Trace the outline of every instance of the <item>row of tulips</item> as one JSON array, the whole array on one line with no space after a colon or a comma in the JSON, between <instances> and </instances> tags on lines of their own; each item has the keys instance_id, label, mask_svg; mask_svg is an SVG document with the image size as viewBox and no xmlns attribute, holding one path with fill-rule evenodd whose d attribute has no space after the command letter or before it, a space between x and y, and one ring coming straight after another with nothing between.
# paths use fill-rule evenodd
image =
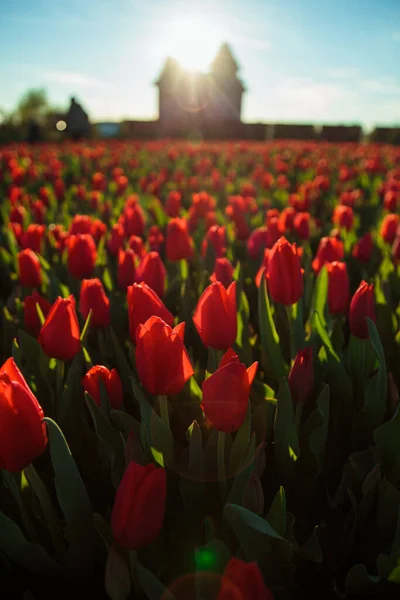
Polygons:
<instances>
[{"instance_id":1,"label":"row of tulips","mask_svg":"<svg viewBox=\"0 0 400 600\"><path fill-rule=\"evenodd\" d=\"M0 386L0 554L7 592L19 598L68 598L79 591L113 599L256 598L350 597L355 593L395 593L400 567L400 411L399 407L400 313L400 153L393 147L291 143L255 144L211 144L111 142L54 146L12 146L0 149L0 243L2 316Z\"/></svg>"}]
</instances>

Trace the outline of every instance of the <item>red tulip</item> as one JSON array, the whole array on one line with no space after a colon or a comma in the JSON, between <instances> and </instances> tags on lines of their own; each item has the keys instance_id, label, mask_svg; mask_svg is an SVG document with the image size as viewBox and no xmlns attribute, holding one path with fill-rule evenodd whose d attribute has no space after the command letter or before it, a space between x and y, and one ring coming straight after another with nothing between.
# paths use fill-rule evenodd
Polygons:
<instances>
[{"instance_id":1,"label":"red tulip","mask_svg":"<svg viewBox=\"0 0 400 600\"><path fill-rule=\"evenodd\" d=\"M226 234L224 226L212 225L207 231L205 238L202 244L202 255L205 256L207 250L208 244L211 244L217 258L225 255L226 251Z\"/></svg>"},{"instance_id":2,"label":"red tulip","mask_svg":"<svg viewBox=\"0 0 400 600\"><path fill-rule=\"evenodd\" d=\"M371 233L368 232L362 236L355 245L352 252L353 257L362 262L368 262L371 258L374 246Z\"/></svg>"},{"instance_id":3,"label":"red tulip","mask_svg":"<svg viewBox=\"0 0 400 600\"><path fill-rule=\"evenodd\" d=\"M100 365L95 365L85 375L83 379L83 386L85 391L88 392L94 401L99 407L101 404L101 396L100 381L102 381L106 390L111 406L115 410L120 409L123 403L123 389L121 380L115 368L110 371L110 370L105 367Z\"/></svg>"},{"instance_id":4,"label":"red tulip","mask_svg":"<svg viewBox=\"0 0 400 600\"><path fill-rule=\"evenodd\" d=\"M21 235L21 244L22 248L26 249L30 249L36 253L41 255L42 247L42 242L44 237L45 231L44 225L30 224L27 229Z\"/></svg>"},{"instance_id":5,"label":"red tulip","mask_svg":"<svg viewBox=\"0 0 400 600\"><path fill-rule=\"evenodd\" d=\"M92 221L91 217L87 215L76 214L72 220L69 228L69 232L71 236L79 234L91 234Z\"/></svg>"},{"instance_id":6,"label":"red tulip","mask_svg":"<svg viewBox=\"0 0 400 600\"><path fill-rule=\"evenodd\" d=\"M19 279L22 285L28 287L39 287L42 282L42 275L40 262L36 254L31 249L25 249L18 253L17 257L18 263Z\"/></svg>"},{"instance_id":7,"label":"red tulip","mask_svg":"<svg viewBox=\"0 0 400 600\"><path fill-rule=\"evenodd\" d=\"M49 312L40 332L38 340L44 351L49 357L64 360L70 360L79 352L81 347L79 326L75 309L75 300L72 295L65 299L58 297Z\"/></svg>"},{"instance_id":8,"label":"red tulip","mask_svg":"<svg viewBox=\"0 0 400 600\"><path fill-rule=\"evenodd\" d=\"M352 208L349 206L339 205L335 207L332 218L333 223L339 227L347 230L348 232L352 229L354 221L354 214Z\"/></svg>"},{"instance_id":9,"label":"red tulip","mask_svg":"<svg viewBox=\"0 0 400 600\"><path fill-rule=\"evenodd\" d=\"M111 517L111 527L114 538L121 547L132 549L139 549L147 546L152 543L161 531L165 512L166 491L166 474L164 468L158 468L151 464L143 466L131 461L126 469L117 491Z\"/></svg>"},{"instance_id":10,"label":"red tulip","mask_svg":"<svg viewBox=\"0 0 400 600\"><path fill-rule=\"evenodd\" d=\"M206 288L199 300L193 317L193 321L204 345L211 348L225 350L233 345L236 339L237 331L236 283L234 281L226 290L223 284L217 281Z\"/></svg>"},{"instance_id":11,"label":"red tulip","mask_svg":"<svg viewBox=\"0 0 400 600\"><path fill-rule=\"evenodd\" d=\"M367 317L376 323L374 297L374 288L373 284L369 285L366 281L362 281L359 287L354 294L350 304L350 308L349 323L351 334L360 339L367 339L369 336L368 325L366 319Z\"/></svg>"},{"instance_id":12,"label":"red tulip","mask_svg":"<svg viewBox=\"0 0 400 600\"><path fill-rule=\"evenodd\" d=\"M38 336L41 328L41 323L38 314L36 305L38 304L45 318L47 316L51 308L51 303L47 299L42 296L35 290L31 296L25 297L24 304L24 323L27 330L36 337Z\"/></svg>"},{"instance_id":13,"label":"red tulip","mask_svg":"<svg viewBox=\"0 0 400 600\"><path fill-rule=\"evenodd\" d=\"M97 253L95 243L93 237L89 234L81 234L80 233L70 236L67 243L68 253L68 271L76 279L90 278L93 273L95 266Z\"/></svg>"},{"instance_id":14,"label":"red tulip","mask_svg":"<svg viewBox=\"0 0 400 600\"><path fill-rule=\"evenodd\" d=\"M266 586L259 568L256 562L247 563L233 556L229 561L226 567L221 580L221 586L216 600L274 600L273 594Z\"/></svg>"},{"instance_id":15,"label":"red tulip","mask_svg":"<svg viewBox=\"0 0 400 600\"><path fill-rule=\"evenodd\" d=\"M80 300L79 304L80 312L85 321L88 317L90 311L92 309L91 324L96 327L107 327L110 323L110 301L106 295L102 282L97 278L91 279L83 279L81 284L80 295Z\"/></svg>"},{"instance_id":16,"label":"red tulip","mask_svg":"<svg viewBox=\"0 0 400 600\"><path fill-rule=\"evenodd\" d=\"M174 218L168 223L166 241L166 250L167 260L175 262L184 259L189 260L193 255L193 242L188 231L187 220L179 218Z\"/></svg>"},{"instance_id":17,"label":"red tulip","mask_svg":"<svg viewBox=\"0 0 400 600\"><path fill-rule=\"evenodd\" d=\"M317 252L316 256L312 263L312 267L315 273L318 274L323 265L328 262L340 261L344 259L344 248L343 243L339 240L333 237L323 237L320 241Z\"/></svg>"},{"instance_id":18,"label":"red tulip","mask_svg":"<svg viewBox=\"0 0 400 600\"><path fill-rule=\"evenodd\" d=\"M141 238L137 236L133 235L129 238L128 243L129 247L133 250L138 257L142 257L145 252L145 251L142 238Z\"/></svg>"},{"instance_id":19,"label":"red tulip","mask_svg":"<svg viewBox=\"0 0 400 600\"><path fill-rule=\"evenodd\" d=\"M129 206L125 211L120 220L124 228L125 236L128 238L133 235L142 236L144 231L145 223L145 218L143 210L138 203L134 203Z\"/></svg>"},{"instance_id":20,"label":"red tulip","mask_svg":"<svg viewBox=\"0 0 400 600\"><path fill-rule=\"evenodd\" d=\"M174 318L157 295L145 282L138 284L134 283L133 285L128 287L127 294L129 325L130 337L136 345L136 339L138 326L145 323L150 317L155 316L159 317L172 328Z\"/></svg>"},{"instance_id":21,"label":"red tulip","mask_svg":"<svg viewBox=\"0 0 400 600\"><path fill-rule=\"evenodd\" d=\"M282 234L287 232L291 232L294 226L294 220L297 213L293 207L289 206L282 210L279 219L279 228Z\"/></svg>"},{"instance_id":22,"label":"red tulip","mask_svg":"<svg viewBox=\"0 0 400 600\"><path fill-rule=\"evenodd\" d=\"M233 280L233 274L234 270L232 265L230 261L225 257L220 258L216 258L215 264L214 271L210 277L210 281L213 282L219 281L223 284L225 288L229 287Z\"/></svg>"},{"instance_id":23,"label":"red tulip","mask_svg":"<svg viewBox=\"0 0 400 600\"><path fill-rule=\"evenodd\" d=\"M310 236L310 221L311 217L309 212L298 212L294 219L293 227L298 237L302 240L308 240Z\"/></svg>"},{"instance_id":24,"label":"red tulip","mask_svg":"<svg viewBox=\"0 0 400 600\"><path fill-rule=\"evenodd\" d=\"M308 347L298 352L295 358L293 365L289 374L288 381L293 401L296 404L302 404L309 398L314 388L314 378L313 359L312 348Z\"/></svg>"},{"instance_id":25,"label":"red tulip","mask_svg":"<svg viewBox=\"0 0 400 600\"><path fill-rule=\"evenodd\" d=\"M397 229L400 223L400 217L395 214L389 214L384 217L382 222L380 232L383 239L386 243L391 244L393 243L397 233Z\"/></svg>"},{"instance_id":26,"label":"red tulip","mask_svg":"<svg viewBox=\"0 0 400 600\"><path fill-rule=\"evenodd\" d=\"M137 333L136 364L139 377L143 385L150 393L160 395L171 395L179 393L188 379L193 375L194 371L189 359L183 340L185 324L181 323L173 329L159 317L153 316L143 324L139 325Z\"/></svg>"},{"instance_id":27,"label":"red tulip","mask_svg":"<svg viewBox=\"0 0 400 600\"><path fill-rule=\"evenodd\" d=\"M224 355L217 370L202 383L203 397L201 406L210 425L221 432L232 432L238 430L244 421L247 412L250 389L258 367L258 362L253 363L248 369L240 361L234 350L230 349Z\"/></svg>"},{"instance_id":28,"label":"red tulip","mask_svg":"<svg viewBox=\"0 0 400 600\"><path fill-rule=\"evenodd\" d=\"M250 257L254 260L259 260L262 252L267 245L267 227L259 227L254 229L251 234L247 241L247 250Z\"/></svg>"},{"instance_id":29,"label":"red tulip","mask_svg":"<svg viewBox=\"0 0 400 600\"><path fill-rule=\"evenodd\" d=\"M111 237L108 243L108 249L111 255L117 255L120 249L122 249L122 245L124 240L125 234L123 226L118 223L112 227L111 232Z\"/></svg>"},{"instance_id":30,"label":"red tulip","mask_svg":"<svg viewBox=\"0 0 400 600\"><path fill-rule=\"evenodd\" d=\"M349 301L349 280L346 263L335 261L335 262L325 264L328 272L328 296L329 312L332 314L343 313L347 310Z\"/></svg>"},{"instance_id":31,"label":"red tulip","mask_svg":"<svg viewBox=\"0 0 400 600\"><path fill-rule=\"evenodd\" d=\"M117 278L119 287L124 290L135 281L136 263L136 256L133 250L129 249L127 251L120 250L118 256L118 267Z\"/></svg>"},{"instance_id":32,"label":"red tulip","mask_svg":"<svg viewBox=\"0 0 400 600\"><path fill-rule=\"evenodd\" d=\"M0 459L0 468L13 472L17 472L26 467L45 450L47 443L46 427L42 420L44 416L43 411L36 398L15 363L13 358L9 358L0 369L0 438L1 442Z\"/></svg>"},{"instance_id":33,"label":"red tulip","mask_svg":"<svg viewBox=\"0 0 400 600\"><path fill-rule=\"evenodd\" d=\"M295 244L291 244L282 236L272 249L269 257L268 268L268 286L270 294L274 301L286 305L294 304L301 298L303 291L303 276L304 270L301 268L300 257Z\"/></svg>"},{"instance_id":34,"label":"red tulip","mask_svg":"<svg viewBox=\"0 0 400 600\"><path fill-rule=\"evenodd\" d=\"M179 216L181 205L181 200L182 194L178 191L170 191L166 200L166 204L165 208L166 212L170 217L174 218Z\"/></svg>"},{"instance_id":35,"label":"red tulip","mask_svg":"<svg viewBox=\"0 0 400 600\"><path fill-rule=\"evenodd\" d=\"M164 294L164 290L166 274L166 270L158 252L149 252L142 260L136 272L136 282L139 283L143 281L156 292L156 294L161 298Z\"/></svg>"}]
</instances>

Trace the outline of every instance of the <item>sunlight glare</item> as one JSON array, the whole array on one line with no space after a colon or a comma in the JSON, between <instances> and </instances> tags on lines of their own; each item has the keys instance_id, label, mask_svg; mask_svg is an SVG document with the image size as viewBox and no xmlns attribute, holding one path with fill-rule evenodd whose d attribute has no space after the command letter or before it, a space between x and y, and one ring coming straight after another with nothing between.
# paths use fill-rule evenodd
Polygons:
<instances>
[{"instance_id":1,"label":"sunlight glare","mask_svg":"<svg viewBox=\"0 0 400 600\"><path fill-rule=\"evenodd\" d=\"M165 38L160 41L160 48L166 57L169 56L176 59L184 68L194 71L205 71L209 69L210 64L215 57L218 50L223 41L221 33L211 24L192 17L172 20L166 30Z\"/></svg>"}]
</instances>

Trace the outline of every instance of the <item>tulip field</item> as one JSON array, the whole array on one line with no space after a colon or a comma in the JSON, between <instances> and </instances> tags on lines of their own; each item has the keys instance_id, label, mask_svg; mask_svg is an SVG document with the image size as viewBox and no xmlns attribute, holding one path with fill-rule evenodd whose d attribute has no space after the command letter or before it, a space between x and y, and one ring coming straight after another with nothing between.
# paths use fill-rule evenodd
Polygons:
<instances>
[{"instance_id":1,"label":"tulip field","mask_svg":"<svg viewBox=\"0 0 400 600\"><path fill-rule=\"evenodd\" d=\"M86 598L121 600L289 600L400 596L400 147L300 142L185 142L86 141L0 147L0 598L28 600Z\"/></svg>"}]
</instances>

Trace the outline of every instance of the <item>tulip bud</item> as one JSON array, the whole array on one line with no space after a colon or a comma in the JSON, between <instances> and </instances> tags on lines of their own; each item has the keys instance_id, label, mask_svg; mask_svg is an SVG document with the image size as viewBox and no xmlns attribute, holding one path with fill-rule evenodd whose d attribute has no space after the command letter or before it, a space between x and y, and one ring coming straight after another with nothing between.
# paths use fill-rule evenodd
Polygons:
<instances>
[{"instance_id":1,"label":"tulip bud","mask_svg":"<svg viewBox=\"0 0 400 600\"><path fill-rule=\"evenodd\" d=\"M234 269L230 261L225 257L221 258L216 258L215 264L214 271L210 277L210 281L213 282L220 281L227 289L232 282Z\"/></svg>"},{"instance_id":2,"label":"tulip bud","mask_svg":"<svg viewBox=\"0 0 400 600\"><path fill-rule=\"evenodd\" d=\"M202 383L203 397L201 407L204 412L208 422L216 429L223 432L229 432L238 431L246 416L251 385L257 371L258 363L256 362L246 369L245 365L241 363L236 353L231 349L225 353L217 370Z\"/></svg>"},{"instance_id":3,"label":"tulip bud","mask_svg":"<svg viewBox=\"0 0 400 600\"><path fill-rule=\"evenodd\" d=\"M44 317L47 316L51 308L51 303L47 299L42 296L35 290L31 296L27 296L24 301L24 321L26 329L33 335L36 337L38 336L42 325L39 318L36 305L38 304Z\"/></svg>"},{"instance_id":4,"label":"tulip bud","mask_svg":"<svg viewBox=\"0 0 400 600\"><path fill-rule=\"evenodd\" d=\"M334 237L323 237L320 241L317 252L316 256L312 263L312 267L315 273L318 274L323 265L328 262L340 261L344 259L344 247L343 243L338 239Z\"/></svg>"},{"instance_id":5,"label":"tulip bud","mask_svg":"<svg viewBox=\"0 0 400 600\"><path fill-rule=\"evenodd\" d=\"M49 312L40 332L38 340L45 353L50 357L62 360L70 360L79 352L81 347L79 326L75 309L75 300L72 295L65 299L58 297Z\"/></svg>"},{"instance_id":6,"label":"tulip bud","mask_svg":"<svg viewBox=\"0 0 400 600\"><path fill-rule=\"evenodd\" d=\"M119 222L112 227L111 232L111 237L108 243L108 247L109 253L113 256L117 255L120 249L122 249L123 239L124 241L125 234L123 226Z\"/></svg>"},{"instance_id":7,"label":"tulip bud","mask_svg":"<svg viewBox=\"0 0 400 600\"><path fill-rule=\"evenodd\" d=\"M303 276L304 270L301 268L300 257L295 244L291 244L282 236L272 249L269 257L268 268L268 287L270 294L274 301L286 305L291 305L296 303L302 295L303 291Z\"/></svg>"},{"instance_id":8,"label":"tulip bud","mask_svg":"<svg viewBox=\"0 0 400 600\"><path fill-rule=\"evenodd\" d=\"M215 282L206 288L199 300L193 317L193 321L204 345L211 348L225 350L233 345L236 339L237 329L236 282L233 282L227 289L219 282Z\"/></svg>"},{"instance_id":9,"label":"tulip bud","mask_svg":"<svg viewBox=\"0 0 400 600\"><path fill-rule=\"evenodd\" d=\"M399 216L395 214L388 214L383 219L380 231L381 235L383 239L386 243L391 244L394 242L396 235L398 226L400 222Z\"/></svg>"},{"instance_id":10,"label":"tulip bud","mask_svg":"<svg viewBox=\"0 0 400 600\"><path fill-rule=\"evenodd\" d=\"M245 488L243 495L243 506L249 510L259 515L261 515L264 509L264 495L262 485L260 479L257 474L253 472L248 481Z\"/></svg>"},{"instance_id":11,"label":"tulip bud","mask_svg":"<svg viewBox=\"0 0 400 600\"><path fill-rule=\"evenodd\" d=\"M95 365L87 372L83 379L83 386L86 392L88 392L91 397L99 407L101 404L101 397L100 380L103 382L109 398L111 406L115 411L121 408L123 401L123 389L121 380L116 369L112 369L111 371L105 367L100 365Z\"/></svg>"},{"instance_id":12,"label":"tulip bud","mask_svg":"<svg viewBox=\"0 0 400 600\"><path fill-rule=\"evenodd\" d=\"M42 420L44 416L43 411L36 398L15 363L13 358L9 358L0 369L0 438L1 442L0 461L0 469L5 469L12 472L16 472L28 466L33 460L44 452L47 442L46 427Z\"/></svg>"},{"instance_id":13,"label":"tulip bud","mask_svg":"<svg viewBox=\"0 0 400 600\"><path fill-rule=\"evenodd\" d=\"M168 223L166 241L166 250L167 260L175 262L184 259L190 260L193 255L193 241L189 234L186 219L174 218Z\"/></svg>"},{"instance_id":14,"label":"tulip bud","mask_svg":"<svg viewBox=\"0 0 400 600\"><path fill-rule=\"evenodd\" d=\"M367 317L376 323L374 297L374 288L373 284L369 285L363 280L356 291L351 301L350 308L349 323L351 334L360 339L368 339L369 335L368 326L366 319Z\"/></svg>"},{"instance_id":15,"label":"tulip bud","mask_svg":"<svg viewBox=\"0 0 400 600\"><path fill-rule=\"evenodd\" d=\"M259 260L261 254L264 249L267 245L267 227L260 227L253 230L250 236L247 241L247 250L249 255L251 259L255 260Z\"/></svg>"},{"instance_id":16,"label":"tulip bud","mask_svg":"<svg viewBox=\"0 0 400 600\"><path fill-rule=\"evenodd\" d=\"M306 402L314 389L314 380L313 357L312 349L311 346L297 352L293 365L289 374L288 380L293 402L296 404L302 404Z\"/></svg>"},{"instance_id":17,"label":"tulip bud","mask_svg":"<svg viewBox=\"0 0 400 600\"><path fill-rule=\"evenodd\" d=\"M136 272L136 282L139 283L143 281L161 298L164 294L165 281L166 277L166 270L158 252L151 251L142 260Z\"/></svg>"},{"instance_id":18,"label":"tulip bud","mask_svg":"<svg viewBox=\"0 0 400 600\"><path fill-rule=\"evenodd\" d=\"M308 240L310 236L310 213L306 212L298 212L294 219L293 227L298 237L302 240Z\"/></svg>"},{"instance_id":19,"label":"tulip bud","mask_svg":"<svg viewBox=\"0 0 400 600\"><path fill-rule=\"evenodd\" d=\"M328 298L329 312L332 314L343 313L347 310L349 299L349 280L346 263L334 261L336 262L325 264L328 272Z\"/></svg>"},{"instance_id":20,"label":"tulip bud","mask_svg":"<svg viewBox=\"0 0 400 600\"><path fill-rule=\"evenodd\" d=\"M346 229L348 232L352 229L354 221L354 214L352 208L349 206L339 205L335 207L332 219L333 223L339 227Z\"/></svg>"},{"instance_id":21,"label":"tulip bud","mask_svg":"<svg viewBox=\"0 0 400 600\"><path fill-rule=\"evenodd\" d=\"M132 461L127 467L117 490L111 517L111 527L114 538L121 547L132 549L139 549L147 546L152 543L161 531L165 511L166 489L166 474L164 468L158 468L151 464L142 466Z\"/></svg>"},{"instance_id":22,"label":"tulip bud","mask_svg":"<svg viewBox=\"0 0 400 600\"><path fill-rule=\"evenodd\" d=\"M110 303L100 279L95 278L93 279L83 279L82 281L80 293L80 302L79 304L80 312L85 321L88 317L90 310L92 310L91 323L94 327L107 327L110 323Z\"/></svg>"},{"instance_id":23,"label":"tulip bud","mask_svg":"<svg viewBox=\"0 0 400 600\"><path fill-rule=\"evenodd\" d=\"M129 249L125 251L121 249L118 254L118 266L117 279L119 287L124 290L135 281L136 261L136 256L133 250Z\"/></svg>"},{"instance_id":24,"label":"tulip bud","mask_svg":"<svg viewBox=\"0 0 400 600\"><path fill-rule=\"evenodd\" d=\"M216 600L274 600L272 593L266 586L259 568L256 562L247 563L233 556L228 563L222 576L220 589Z\"/></svg>"},{"instance_id":25,"label":"tulip bud","mask_svg":"<svg viewBox=\"0 0 400 600\"><path fill-rule=\"evenodd\" d=\"M357 242L354 247L352 253L353 257L362 262L368 262L370 261L374 246L372 239L372 236L370 232L365 233Z\"/></svg>"},{"instance_id":26,"label":"tulip bud","mask_svg":"<svg viewBox=\"0 0 400 600\"><path fill-rule=\"evenodd\" d=\"M128 287L127 294L129 325L130 336L135 345L138 326L145 323L151 316L156 316L160 318L172 328L174 318L157 295L146 283L136 284Z\"/></svg>"},{"instance_id":27,"label":"tulip bud","mask_svg":"<svg viewBox=\"0 0 400 600\"><path fill-rule=\"evenodd\" d=\"M95 243L92 236L89 234L81 234L80 233L70 236L67 244L68 252L68 271L76 279L90 278L93 273L95 266L97 253Z\"/></svg>"},{"instance_id":28,"label":"tulip bud","mask_svg":"<svg viewBox=\"0 0 400 600\"><path fill-rule=\"evenodd\" d=\"M171 395L179 393L188 379L193 375L194 371L189 359L184 343L184 334L185 324L181 323L173 329L159 317L152 316L143 325L139 325L136 335L137 344L136 353L136 365L140 380L145 388L152 394L161 395Z\"/></svg>"},{"instance_id":29,"label":"tulip bud","mask_svg":"<svg viewBox=\"0 0 400 600\"><path fill-rule=\"evenodd\" d=\"M39 287L42 282L42 275L40 262L36 254L31 249L25 249L17 254L18 264L19 278L22 285L28 287Z\"/></svg>"}]
</instances>

